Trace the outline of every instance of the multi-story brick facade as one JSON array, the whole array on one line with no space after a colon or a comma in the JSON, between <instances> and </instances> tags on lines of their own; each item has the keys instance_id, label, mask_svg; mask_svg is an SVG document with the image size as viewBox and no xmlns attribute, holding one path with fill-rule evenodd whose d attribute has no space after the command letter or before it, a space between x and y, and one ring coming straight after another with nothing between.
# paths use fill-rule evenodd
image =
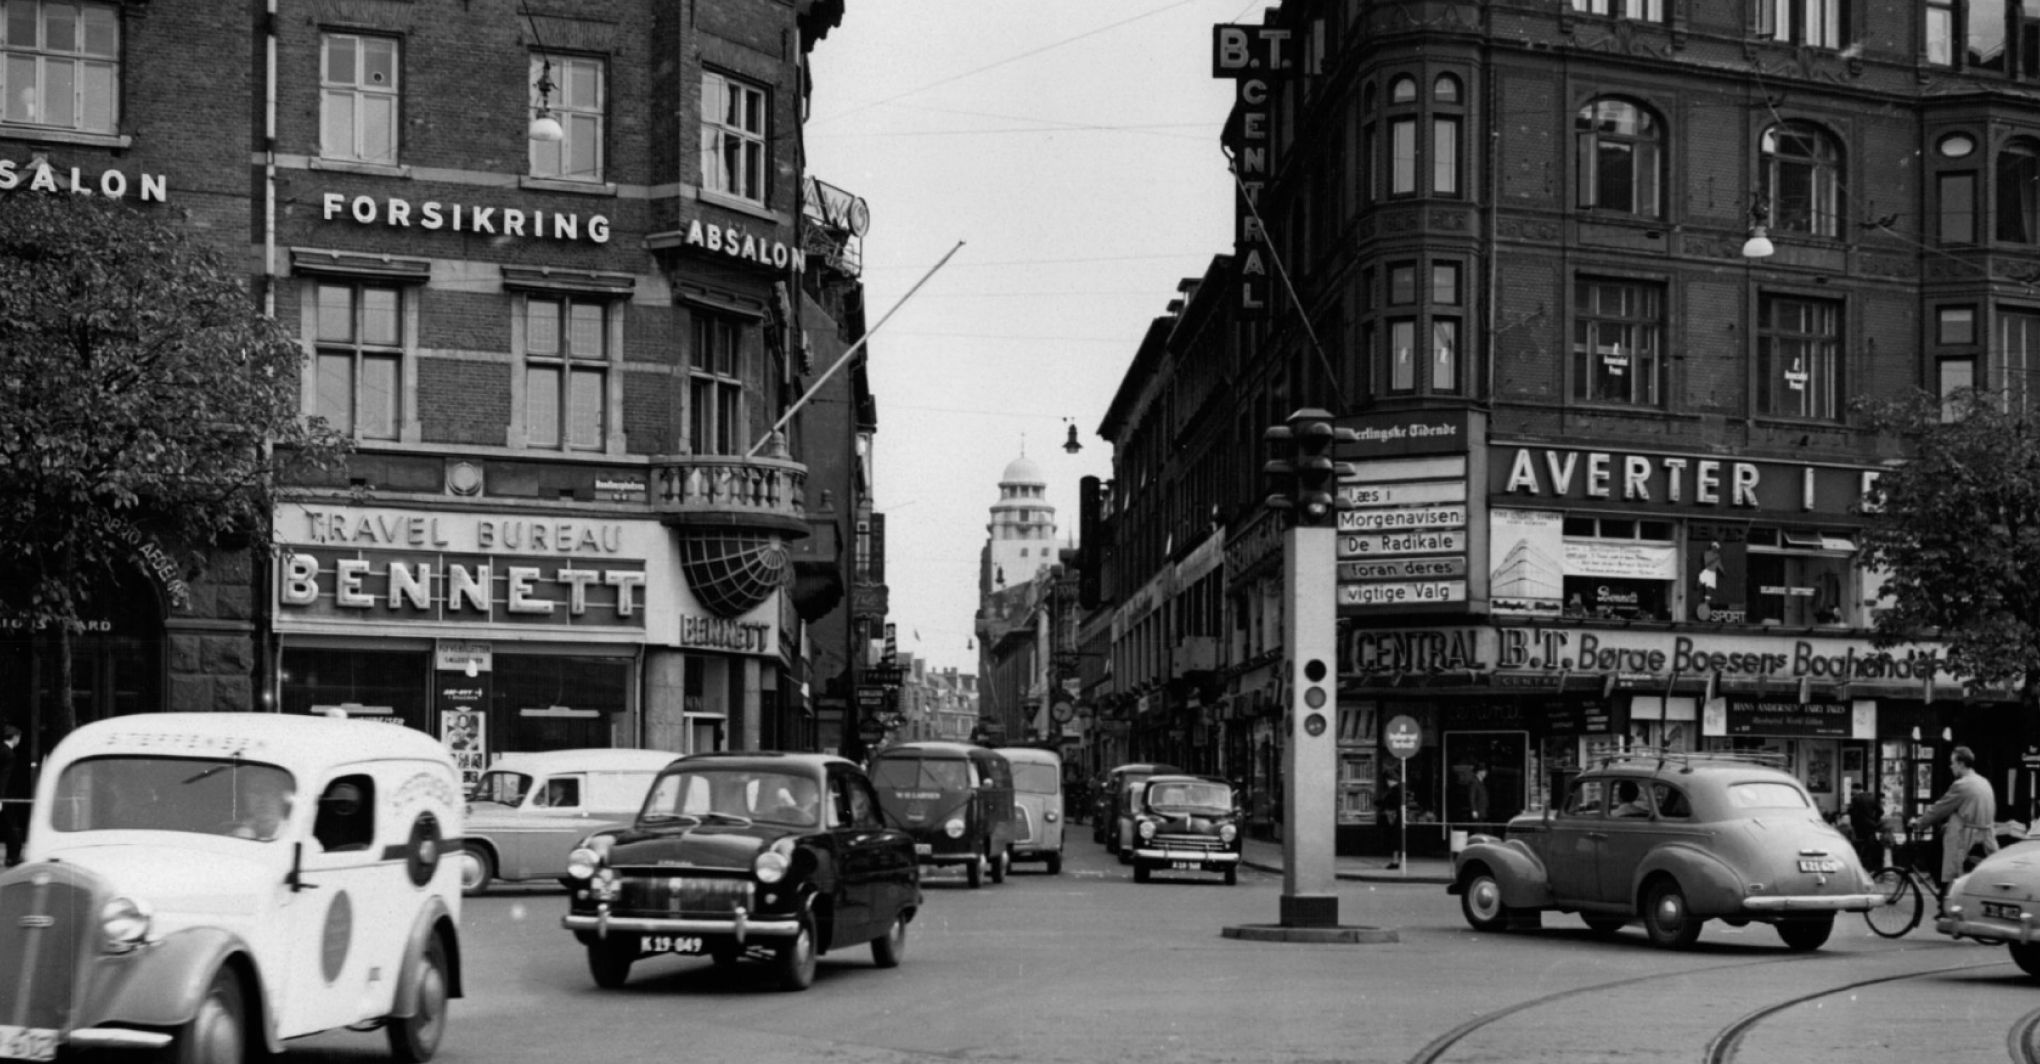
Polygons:
<instances>
[{"instance_id":1,"label":"multi-story brick facade","mask_svg":"<svg viewBox=\"0 0 2040 1064\"><path fill-rule=\"evenodd\" d=\"M618 743L674 749L835 744L810 716L803 625L831 607L796 599L788 545L808 536L807 481L868 485L836 426L811 446L799 416L779 424L818 369L809 330L841 352L840 324L804 294L856 282L840 251L862 233L862 217L808 203L801 143L809 52L843 15L837 0L687 5L618 0L558 5L333 0L288 6L160 0L61 6L6 0L7 13L84 11L87 53L111 32L119 43L91 76L112 78L112 102L82 118L53 113L0 116L0 154L21 169L44 157L56 172L162 174L162 203L144 203L250 263L253 297L304 345L303 411L353 434L358 450L331 482L297 484L276 512L277 560L229 561L208 571L189 611L142 611L91 652L117 673L148 653L139 693L96 708L310 709L334 704L436 732L454 712L486 723L488 751ZM74 63L57 36L0 43L10 55Z\"/></svg>"},{"instance_id":2,"label":"multi-story brick facade","mask_svg":"<svg viewBox=\"0 0 2040 1064\"><path fill-rule=\"evenodd\" d=\"M1261 791L1279 789L1280 596L1271 559L1281 543L1261 500L1262 430L1304 406L1326 409L1347 429L1338 569L1341 692L1337 728L1341 846L1376 846L1374 797L1404 770L1432 845L1473 824L1462 781L1486 765L1487 822L1548 800L1553 774L1618 744L1730 748L1780 757L1832 812L1853 788L1871 787L1900 812L1941 788L1934 765L1950 741L2011 752L2032 741L2003 693L1973 692L1934 665L1931 642L1883 653L1869 639L1881 578L1856 562L1863 479L1896 454L1849 408L1852 397L1977 384L2023 389L2034 351L2040 245L2032 188L2040 125L2029 87L2040 74L2040 25L2014 5L1569 0L1561 3L1297 2L1216 35L1213 70L1242 86L1226 135L1241 185L1238 243L1149 334L1102 430L1118 445L1110 522L1117 700L1132 752L1240 775ZM1209 705L1186 683L1203 608L1189 593L1214 516L1224 525L1226 698ZM2022 816L2036 798L2021 764L1986 754L1984 769ZM1401 765L1380 742L1392 716L1416 720L1424 748Z\"/></svg>"}]
</instances>

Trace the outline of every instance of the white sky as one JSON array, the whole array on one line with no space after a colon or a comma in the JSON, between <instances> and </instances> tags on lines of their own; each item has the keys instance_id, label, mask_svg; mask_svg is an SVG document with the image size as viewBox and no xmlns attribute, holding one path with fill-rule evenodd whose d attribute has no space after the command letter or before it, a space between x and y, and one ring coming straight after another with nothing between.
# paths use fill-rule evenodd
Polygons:
<instances>
[{"instance_id":1,"label":"white sky","mask_svg":"<svg viewBox=\"0 0 2040 1064\"><path fill-rule=\"evenodd\" d=\"M1231 0L1069 0L849 0L844 21L815 48L808 173L869 201L872 223L862 246L868 322L875 325L959 240L965 244L869 341L871 377L879 413L875 466L877 508L888 515L887 583L900 646L939 667L978 671L972 640L980 552L1000 473L1023 447L1044 473L1063 546L1074 539L1079 478L1111 475L1109 446L1094 434L1151 319L1164 314L1181 278L1202 276L1212 256L1230 251L1233 193L1218 139L1234 87L1210 76L1211 27L1217 23L1259 22L1262 4ZM1062 451L1067 419L1074 419L1085 448L1074 456Z\"/></svg>"}]
</instances>

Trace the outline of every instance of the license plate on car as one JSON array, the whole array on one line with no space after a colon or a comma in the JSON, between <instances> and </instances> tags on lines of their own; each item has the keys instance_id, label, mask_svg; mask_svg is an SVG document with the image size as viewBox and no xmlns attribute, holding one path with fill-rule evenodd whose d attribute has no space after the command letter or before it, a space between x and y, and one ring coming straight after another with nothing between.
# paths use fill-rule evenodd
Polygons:
<instances>
[{"instance_id":1,"label":"license plate on car","mask_svg":"<svg viewBox=\"0 0 2040 1064\"><path fill-rule=\"evenodd\" d=\"M0 1024L0 1059L39 1061L54 1061L56 1054L58 1032L54 1029L28 1027Z\"/></svg>"},{"instance_id":2,"label":"license plate on car","mask_svg":"<svg viewBox=\"0 0 2040 1064\"><path fill-rule=\"evenodd\" d=\"M640 948L642 952L653 953L698 954L704 951L703 940L697 936L681 936L646 934L640 936Z\"/></svg>"},{"instance_id":3,"label":"license plate on car","mask_svg":"<svg viewBox=\"0 0 2040 1064\"><path fill-rule=\"evenodd\" d=\"M1189 860L1177 860L1172 862L1172 868L1176 870L1196 870L1202 868L1202 862Z\"/></svg>"},{"instance_id":4,"label":"license plate on car","mask_svg":"<svg viewBox=\"0 0 2040 1064\"><path fill-rule=\"evenodd\" d=\"M2014 921L2020 920L2021 912L2020 905L2014 904L1984 901L1980 905L1983 916L1987 918Z\"/></svg>"},{"instance_id":5,"label":"license plate on car","mask_svg":"<svg viewBox=\"0 0 2040 1064\"><path fill-rule=\"evenodd\" d=\"M1798 861L1798 870L1803 873L1815 873L1832 874L1840 871L1841 863L1838 859L1830 858L1803 858Z\"/></svg>"}]
</instances>

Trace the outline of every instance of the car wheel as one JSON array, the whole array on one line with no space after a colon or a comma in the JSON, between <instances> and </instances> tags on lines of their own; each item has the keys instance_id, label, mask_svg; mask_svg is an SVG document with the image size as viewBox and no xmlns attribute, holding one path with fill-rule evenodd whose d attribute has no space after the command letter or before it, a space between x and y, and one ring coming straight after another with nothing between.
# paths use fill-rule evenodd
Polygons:
<instances>
[{"instance_id":1,"label":"car wheel","mask_svg":"<svg viewBox=\"0 0 2040 1064\"><path fill-rule=\"evenodd\" d=\"M1797 952L1815 951L1826 942L1831 934L1834 922L1833 913L1819 915L1820 916L1782 920L1776 924L1776 930L1788 949Z\"/></svg>"},{"instance_id":2,"label":"car wheel","mask_svg":"<svg viewBox=\"0 0 2040 1064\"><path fill-rule=\"evenodd\" d=\"M817 957L812 920L803 918L795 935L780 946L776 957L779 988L785 991L803 991L811 986L815 976Z\"/></svg>"},{"instance_id":3,"label":"car wheel","mask_svg":"<svg viewBox=\"0 0 2040 1064\"><path fill-rule=\"evenodd\" d=\"M449 995L444 949L439 938L434 935L418 960L412 988L411 1017L390 1018L385 1027L391 1055L402 1064L420 1064L431 1059L436 1052L444 1033Z\"/></svg>"},{"instance_id":4,"label":"car wheel","mask_svg":"<svg viewBox=\"0 0 2040 1064\"><path fill-rule=\"evenodd\" d=\"M244 1020L246 1006L239 976L233 968L221 967L214 975L212 981L192 1018L174 1033L171 1059L180 1064L241 1064L246 1056L247 1027Z\"/></svg>"},{"instance_id":5,"label":"car wheel","mask_svg":"<svg viewBox=\"0 0 2040 1064\"><path fill-rule=\"evenodd\" d=\"M477 895L487 890L495 876L496 869L493 857L486 849L474 848L463 848L458 855L461 888L464 895Z\"/></svg>"},{"instance_id":6,"label":"car wheel","mask_svg":"<svg viewBox=\"0 0 2040 1064\"><path fill-rule=\"evenodd\" d=\"M1674 880L1660 878L1645 889L1643 913L1643 925L1652 944L1663 948L1682 949L1690 947L1698 938L1703 921L1692 916L1683 892Z\"/></svg>"},{"instance_id":7,"label":"car wheel","mask_svg":"<svg viewBox=\"0 0 2040 1064\"><path fill-rule=\"evenodd\" d=\"M1582 914L1582 919L1591 932L1602 937L1612 936L1626 925L1628 921L1626 918L1615 916Z\"/></svg>"},{"instance_id":8,"label":"car wheel","mask_svg":"<svg viewBox=\"0 0 2040 1064\"><path fill-rule=\"evenodd\" d=\"M636 951L631 947L612 941L597 941L587 946L587 958L590 974L597 986L604 989L615 989L624 986L628 979L630 969L636 958Z\"/></svg>"},{"instance_id":9,"label":"car wheel","mask_svg":"<svg viewBox=\"0 0 2040 1064\"><path fill-rule=\"evenodd\" d=\"M1234 886L1237 882L1237 867L1229 866L1223 871L1224 883L1228 886Z\"/></svg>"},{"instance_id":10,"label":"car wheel","mask_svg":"<svg viewBox=\"0 0 2040 1064\"><path fill-rule=\"evenodd\" d=\"M1150 870L1147 865L1135 862L1133 866L1132 878L1135 883L1146 883L1150 881Z\"/></svg>"},{"instance_id":11,"label":"car wheel","mask_svg":"<svg viewBox=\"0 0 2040 1064\"><path fill-rule=\"evenodd\" d=\"M906 949L909 914L903 910L896 915L885 935L872 941L871 948L876 967L893 968L899 965Z\"/></svg>"},{"instance_id":12,"label":"car wheel","mask_svg":"<svg viewBox=\"0 0 2040 1064\"><path fill-rule=\"evenodd\" d=\"M995 884L1004 883L1010 866L1011 857L1010 850L1003 850L996 857L989 860L989 865L991 881Z\"/></svg>"},{"instance_id":13,"label":"car wheel","mask_svg":"<svg viewBox=\"0 0 2040 1064\"><path fill-rule=\"evenodd\" d=\"M974 857L967 863L967 880L970 888L977 889L983 885L984 871L984 863L981 858Z\"/></svg>"},{"instance_id":14,"label":"car wheel","mask_svg":"<svg viewBox=\"0 0 2040 1064\"><path fill-rule=\"evenodd\" d=\"M1052 876L1059 875L1062 869L1062 858L1060 853L1051 853L1046 860L1046 873Z\"/></svg>"},{"instance_id":15,"label":"car wheel","mask_svg":"<svg viewBox=\"0 0 2040 1064\"><path fill-rule=\"evenodd\" d=\"M2029 976L2040 978L2040 944L2031 944L2009 943L2010 956L2021 970Z\"/></svg>"},{"instance_id":16,"label":"car wheel","mask_svg":"<svg viewBox=\"0 0 2040 1064\"><path fill-rule=\"evenodd\" d=\"M1462 882L1460 894L1462 913L1471 928L1483 932L1499 932L1507 929L1508 912L1502 901L1502 890L1496 877L1484 867L1477 867L1467 873Z\"/></svg>"}]
</instances>

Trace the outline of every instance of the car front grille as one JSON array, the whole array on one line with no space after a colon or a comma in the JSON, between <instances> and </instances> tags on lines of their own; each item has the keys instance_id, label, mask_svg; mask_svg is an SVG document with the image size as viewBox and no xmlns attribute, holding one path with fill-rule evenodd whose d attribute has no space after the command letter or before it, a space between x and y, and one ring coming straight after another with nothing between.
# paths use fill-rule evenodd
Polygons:
<instances>
[{"instance_id":1,"label":"car front grille","mask_svg":"<svg viewBox=\"0 0 2040 1064\"><path fill-rule=\"evenodd\" d=\"M616 908L621 913L653 913L690 916L727 915L740 909L756 912L752 880L728 877L690 876L661 876L624 872L621 877L621 893Z\"/></svg>"},{"instance_id":2,"label":"car front grille","mask_svg":"<svg viewBox=\"0 0 2040 1064\"><path fill-rule=\"evenodd\" d=\"M98 954L98 938L90 889L76 883L18 880L0 888L0 1024L59 1029L66 1027L71 1013L74 982L80 966Z\"/></svg>"},{"instance_id":3,"label":"car front grille","mask_svg":"<svg viewBox=\"0 0 2040 1064\"><path fill-rule=\"evenodd\" d=\"M1147 845L1174 850L1192 850L1216 853L1227 851L1226 845L1215 837L1204 835L1189 835L1157 833Z\"/></svg>"},{"instance_id":4,"label":"car front grille","mask_svg":"<svg viewBox=\"0 0 2040 1064\"><path fill-rule=\"evenodd\" d=\"M1018 830L1018 842L1024 844L1035 843L1040 837L1040 833L1037 829L1034 815L1030 808L1015 804L1015 819Z\"/></svg>"}]
</instances>

